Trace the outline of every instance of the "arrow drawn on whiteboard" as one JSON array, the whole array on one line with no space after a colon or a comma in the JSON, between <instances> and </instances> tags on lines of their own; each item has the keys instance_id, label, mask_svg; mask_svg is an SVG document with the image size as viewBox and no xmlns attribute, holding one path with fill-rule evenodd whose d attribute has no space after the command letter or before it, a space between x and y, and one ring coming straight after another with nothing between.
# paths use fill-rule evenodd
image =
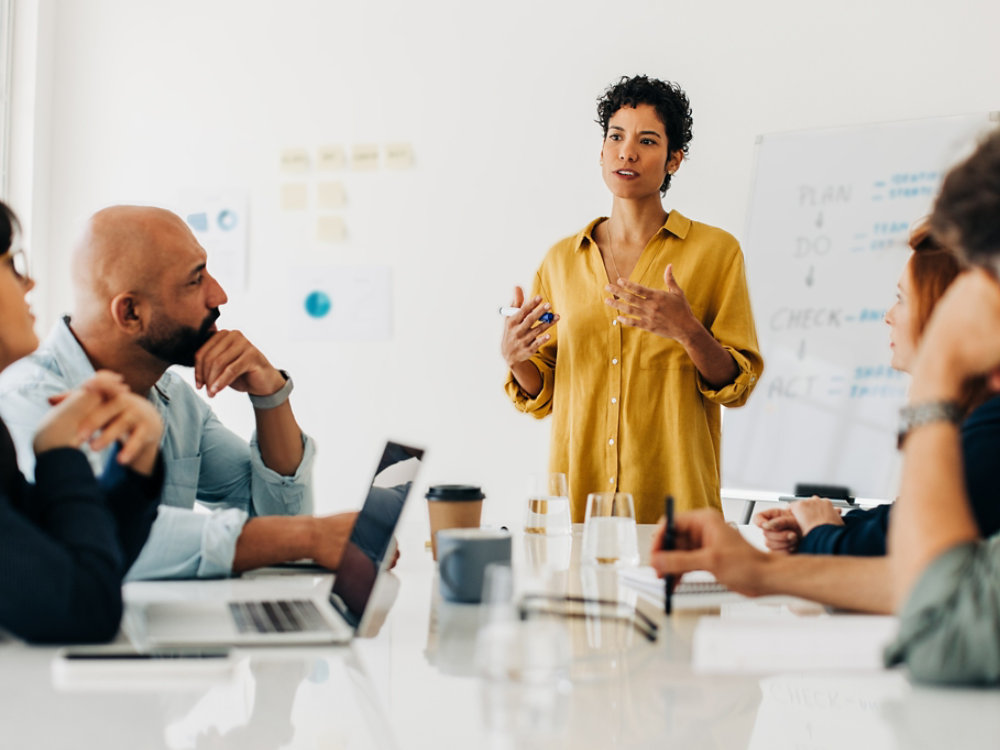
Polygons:
<instances>
[{"instance_id":1,"label":"arrow drawn on whiteboard","mask_svg":"<svg viewBox=\"0 0 1000 750\"><path fill-rule=\"evenodd\" d=\"M817 218L816 223L817 228L822 228L823 222L823 215L821 211L818 214Z\"/></svg>"},{"instance_id":2,"label":"arrow drawn on whiteboard","mask_svg":"<svg viewBox=\"0 0 1000 750\"><path fill-rule=\"evenodd\" d=\"M814 266L811 266L805 280L806 285L810 287L814 284Z\"/></svg>"},{"instance_id":3,"label":"arrow drawn on whiteboard","mask_svg":"<svg viewBox=\"0 0 1000 750\"><path fill-rule=\"evenodd\" d=\"M806 343L804 338L800 344L798 356L800 360L804 359L805 353L805 347Z\"/></svg>"}]
</instances>

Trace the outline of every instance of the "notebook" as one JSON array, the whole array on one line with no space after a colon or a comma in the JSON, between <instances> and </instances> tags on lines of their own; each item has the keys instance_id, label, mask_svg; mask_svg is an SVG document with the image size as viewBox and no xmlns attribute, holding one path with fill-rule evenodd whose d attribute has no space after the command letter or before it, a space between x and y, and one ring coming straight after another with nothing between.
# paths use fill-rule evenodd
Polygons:
<instances>
[{"instance_id":1,"label":"notebook","mask_svg":"<svg viewBox=\"0 0 1000 750\"><path fill-rule=\"evenodd\" d=\"M386 444L330 589L299 585L281 577L259 578L252 581L184 582L190 595L185 599L147 602L128 614L126 631L133 643L145 648L190 645L267 645L347 642L385 612L376 605L385 598L383 594L397 585L389 569L395 555L394 534L423 457L423 450L391 441ZM329 575L314 579L325 584Z\"/></svg>"},{"instance_id":2,"label":"notebook","mask_svg":"<svg viewBox=\"0 0 1000 750\"><path fill-rule=\"evenodd\" d=\"M732 602L739 601L745 598L729 589L717 581L712 574L706 571L691 571L683 575L673 591L672 607L677 610L713 608ZM658 577L654 569L648 566L619 569L619 580L662 607L665 599L664 580Z\"/></svg>"}]
</instances>

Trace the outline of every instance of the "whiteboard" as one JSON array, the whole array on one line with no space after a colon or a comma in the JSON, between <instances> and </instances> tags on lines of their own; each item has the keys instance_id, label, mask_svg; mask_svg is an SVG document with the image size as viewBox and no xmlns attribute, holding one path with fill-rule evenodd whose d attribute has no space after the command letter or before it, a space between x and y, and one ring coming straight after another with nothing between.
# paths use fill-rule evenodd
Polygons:
<instances>
[{"instance_id":1,"label":"whiteboard","mask_svg":"<svg viewBox=\"0 0 1000 750\"><path fill-rule=\"evenodd\" d=\"M907 242L910 224L928 213L947 169L969 153L995 118L991 113L769 135L757 138L755 171L745 248L751 297L765 364L763 376L745 407L725 411L722 452L723 484L729 493L740 489L789 493L797 482L845 485L856 498L894 498L900 466L895 444L898 410L905 398L909 377L891 370L885 313L894 301L898 277L909 255Z\"/></svg>"}]
</instances>

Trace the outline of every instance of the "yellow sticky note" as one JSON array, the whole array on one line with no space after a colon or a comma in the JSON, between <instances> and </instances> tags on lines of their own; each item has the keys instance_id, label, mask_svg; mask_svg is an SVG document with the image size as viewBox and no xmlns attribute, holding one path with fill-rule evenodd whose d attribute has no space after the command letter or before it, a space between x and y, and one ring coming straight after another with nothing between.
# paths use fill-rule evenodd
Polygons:
<instances>
[{"instance_id":1,"label":"yellow sticky note","mask_svg":"<svg viewBox=\"0 0 1000 750\"><path fill-rule=\"evenodd\" d=\"M285 183L281 185L280 194L280 202L282 210L303 210L307 207L308 201L307 183Z\"/></svg>"},{"instance_id":2,"label":"yellow sticky note","mask_svg":"<svg viewBox=\"0 0 1000 750\"><path fill-rule=\"evenodd\" d=\"M346 192L343 183L331 181L319 183L317 187L317 201L319 209L338 209L343 207L346 203Z\"/></svg>"},{"instance_id":3,"label":"yellow sticky note","mask_svg":"<svg viewBox=\"0 0 1000 750\"><path fill-rule=\"evenodd\" d=\"M290 148L283 151L280 157L280 165L282 173L291 174L300 174L308 172L311 166L309 153L306 149L298 148Z\"/></svg>"},{"instance_id":4,"label":"yellow sticky note","mask_svg":"<svg viewBox=\"0 0 1000 750\"><path fill-rule=\"evenodd\" d=\"M410 143L401 143L390 143L385 145L385 167L393 169L404 169L411 168L414 162L413 149Z\"/></svg>"},{"instance_id":5,"label":"yellow sticky note","mask_svg":"<svg viewBox=\"0 0 1000 750\"><path fill-rule=\"evenodd\" d=\"M378 166L379 149L377 145L373 144L357 144L352 148L351 159L351 165L354 170L359 171L368 171L375 170Z\"/></svg>"},{"instance_id":6,"label":"yellow sticky note","mask_svg":"<svg viewBox=\"0 0 1000 750\"><path fill-rule=\"evenodd\" d=\"M343 242L346 238L346 228L344 220L341 216L331 215L332 216L318 216L316 228L316 235L318 242L337 243Z\"/></svg>"},{"instance_id":7,"label":"yellow sticky note","mask_svg":"<svg viewBox=\"0 0 1000 750\"><path fill-rule=\"evenodd\" d=\"M317 166L319 170L326 171L338 171L346 168L346 155L343 146L337 145L320 146L317 153Z\"/></svg>"}]
</instances>

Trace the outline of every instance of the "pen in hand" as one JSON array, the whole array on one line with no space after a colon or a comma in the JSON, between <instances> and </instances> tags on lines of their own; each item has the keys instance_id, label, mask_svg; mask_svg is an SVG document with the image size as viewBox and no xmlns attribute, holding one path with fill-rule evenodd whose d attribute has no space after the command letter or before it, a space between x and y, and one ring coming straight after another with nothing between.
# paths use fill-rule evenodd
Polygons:
<instances>
[{"instance_id":1,"label":"pen in hand","mask_svg":"<svg viewBox=\"0 0 1000 750\"><path fill-rule=\"evenodd\" d=\"M661 550L666 551L670 551L674 550L676 542L676 532L674 524L674 500L672 495L667 495L665 502L665 512L666 522L661 544ZM672 609L672 601L671 601L675 578L673 574L667 574L665 577L665 614L670 616Z\"/></svg>"},{"instance_id":2,"label":"pen in hand","mask_svg":"<svg viewBox=\"0 0 1000 750\"><path fill-rule=\"evenodd\" d=\"M510 317L520 312L521 308L509 306L503 306L499 308L500 315L504 317ZM540 322L547 323L554 321L554 314L550 311L542 314L539 318Z\"/></svg>"}]
</instances>

